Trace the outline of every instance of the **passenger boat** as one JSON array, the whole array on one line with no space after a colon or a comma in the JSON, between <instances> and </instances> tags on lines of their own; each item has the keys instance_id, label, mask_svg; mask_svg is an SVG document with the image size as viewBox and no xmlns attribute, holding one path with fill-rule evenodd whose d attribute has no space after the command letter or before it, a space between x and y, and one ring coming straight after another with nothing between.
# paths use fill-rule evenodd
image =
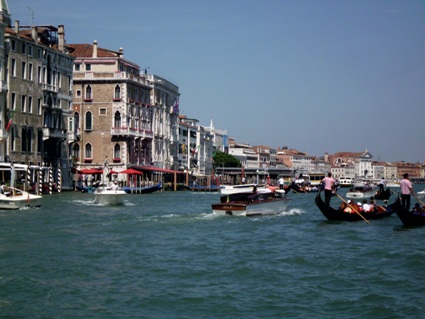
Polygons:
<instances>
[{"instance_id":1,"label":"passenger boat","mask_svg":"<svg viewBox=\"0 0 425 319\"><path fill-rule=\"evenodd\" d=\"M425 224L425 213L409 211L407 210L402 206L400 198L397 195L397 197L394 210L395 210L398 217L400 219L404 226L424 226Z\"/></svg>"},{"instance_id":2,"label":"passenger boat","mask_svg":"<svg viewBox=\"0 0 425 319\"><path fill-rule=\"evenodd\" d=\"M391 189L389 188L388 188L382 193L377 192L374 196L374 199L379 200L387 200L391 197L392 193Z\"/></svg>"},{"instance_id":3,"label":"passenger boat","mask_svg":"<svg viewBox=\"0 0 425 319\"><path fill-rule=\"evenodd\" d=\"M288 200L285 196L281 196L273 192L259 193L237 193L220 196L220 203L211 204L213 213L220 215L226 215L245 216L249 217L253 216L276 215L283 211Z\"/></svg>"},{"instance_id":4,"label":"passenger boat","mask_svg":"<svg viewBox=\"0 0 425 319\"><path fill-rule=\"evenodd\" d=\"M391 216L394 212L394 205L396 204L391 204L386 207L378 206L378 212L362 212L360 211L357 213L354 211L350 213L345 212L338 209L336 209L327 206L321 197L321 191L316 197L315 202L318 207L322 213L328 220L337 221L357 221L365 219L370 220L380 219Z\"/></svg>"},{"instance_id":5,"label":"passenger boat","mask_svg":"<svg viewBox=\"0 0 425 319\"><path fill-rule=\"evenodd\" d=\"M97 204L107 206L116 206L123 205L124 203L124 197L128 195L127 194L123 189L119 188L116 186L109 187L103 186L99 186L94 192L95 196L94 203Z\"/></svg>"},{"instance_id":6,"label":"passenger boat","mask_svg":"<svg viewBox=\"0 0 425 319\"><path fill-rule=\"evenodd\" d=\"M43 197L40 195L31 194L27 192L13 187L9 187L9 191L0 194L0 209L5 210L15 210L20 209L26 207L30 207L39 206L38 202Z\"/></svg>"},{"instance_id":7,"label":"passenger boat","mask_svg":"<svg viewBox=\"0 0 425 319\"><path fill-rule=\"evenodd\" d=\"M353 185L353 180L352 178L344 177L340 177L342 178L338 179L338 185L340 185L340 187L352 187Z\"/></svg>"},{"instance_id":8,"label":"passenger boat","mask_svg":"<svg viewBox=\"0 0 425 319\"><path fill-rule=\"evenodd\" d=\"M376 193L376 187L369 184L365 185L360 186L355 186L353 187L347 192L346 197L349 198L360 199L374 197Z\"/></svg>"}]
</instances>

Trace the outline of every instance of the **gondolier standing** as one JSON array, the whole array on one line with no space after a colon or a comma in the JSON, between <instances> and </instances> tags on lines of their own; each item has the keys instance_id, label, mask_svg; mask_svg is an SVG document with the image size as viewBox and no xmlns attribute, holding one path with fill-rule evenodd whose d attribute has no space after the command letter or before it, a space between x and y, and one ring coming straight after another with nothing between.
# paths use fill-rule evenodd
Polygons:
<instances>
[{"instance_id":1,"label":"gondolier standing","mask_svg":"<svg viewBox=\"0 0 425 319\"><path fill-rule=\"evenodd\" d=\"M414 192L410 181L408 178L408 173L406 173L402 176L405 177L400 181L400 185L402 202L402 206L408 211L410 210L410 201L411 193L413 193Z\"/></svg>"},{"instance_id":2,"label":"gondolier standing","mask_svg":"<svg viewBox=\"0 0 425 319\"><path fill-rule=\"evenodd\" d=\"M326 206L330 206L330 202L334 188L335 184L335 180L332 178L332 174L330 171L327 176L321 180L324 185L325 197L325 202Z\"/></svg>"}]
</instances>

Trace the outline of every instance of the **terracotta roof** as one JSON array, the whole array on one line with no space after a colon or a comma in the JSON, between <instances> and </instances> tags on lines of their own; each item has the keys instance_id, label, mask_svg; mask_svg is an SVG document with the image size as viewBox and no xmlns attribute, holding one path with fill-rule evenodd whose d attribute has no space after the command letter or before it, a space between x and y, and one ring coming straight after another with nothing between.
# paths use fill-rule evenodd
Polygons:
<instances>
[{"instance_id":1,"label":"terracotta roof","mask_svg":"<svg viewBox=\"0 0 425 319\"><path fill-rule=\"evenodd\" d=\"M67 44L67 46L70 51L70 55L76 58L80 58L85 57L89 58L93 57L93 45L91 44ZM119 52L117 52L110 50L105 49L98 47L97 50L97 57L119 57Z\"/></svg>"}]
</instances>

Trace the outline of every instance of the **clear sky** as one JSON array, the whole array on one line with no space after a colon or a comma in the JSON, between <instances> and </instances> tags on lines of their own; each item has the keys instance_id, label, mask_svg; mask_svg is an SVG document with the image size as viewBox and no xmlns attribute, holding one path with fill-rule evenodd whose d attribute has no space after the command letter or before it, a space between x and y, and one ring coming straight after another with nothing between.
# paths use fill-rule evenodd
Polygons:
<instances>
[{"instance_id":1,"label":"clear sky","mask_svg":"<svg viewBox=\"0 0 425 319\"><path fill-rule=\"evenodd\" d=\"M124 57L153 73L164 77L178 85L181 94L180 113L199 120L201 125L209 125L212 118L215 128L224 129L238 142L275 147L288 146L315 156L343 151L360 152L367 149L376 160L389 161L425 162L425 0L417 0L168 0L154 1L134 0L112 1L78 0L68 1L46 0L7 0L13 21L20 20L21 25L64 25L67 43L91 43L96 39L100 47L115 50L124 48Z\"/></svg>"}]
</instances>

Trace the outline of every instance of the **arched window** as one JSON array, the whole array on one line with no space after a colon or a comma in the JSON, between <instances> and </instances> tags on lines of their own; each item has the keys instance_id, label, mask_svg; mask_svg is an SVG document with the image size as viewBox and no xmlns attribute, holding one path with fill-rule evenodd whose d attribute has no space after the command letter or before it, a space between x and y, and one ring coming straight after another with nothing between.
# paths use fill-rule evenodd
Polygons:
<instances>
[{"instance_id":1,"label":"arched window","mask_svg":"<svg viewBox=\"0 0 425 319\"><path fill-rule=\"evenodd\" d=\"M86 88L86 94L85 99L88 100L92 100L93 98L92 93L92 89L90 85L89 84Z\"/></svg>"},{"instance_id":2,"label":"arched window","mask_svg":"<svg viewBox=\"0 0 425 319\"><path fill-rule=\"evenodd\" d=\"M121 116L120 112L116 111L115 115L114 116L114 127L121 127Z\"/></svg>"},{"instance_id":3,"label":"arched window","mask_svg":"<svg viewBox=\"0 0 425 319\"><path fill-rule=\"evenodd\" d=\"M72 150L72 154L73 158L77 160L78 159L79 161L80 147L77 143L75 143Z\"/></svg>"},{"instance_id":4,"label":"arched window","mask_svg":"<svg viewBox=\"0 0 425 319\"><path fill-rule=\"evenodd\" d=\"M92 130L93 128L92 118L92 114L89 110L87 113L86 111L85 118L85 130Z\"/></svg>"},{"instance_id":5,"label":"arched window","mask_svg":"<svg viewBox=\"0 0 425 319\"><path fill-rule=\"evenodd\" d=\"M87 143L85 146L85 158L92 158L92 147L90 143Z\"/></svg>"},{"instance_id":6,"label":"arched window","mask_svg":"<svg viewBox=\"0 0 425 319\"><path fill-rule=\"evenodd\" d=\"M115 86L115 90L114 99L116 100L120 100L121 98L121 93L120 86L118 85Z\"/></svg>"},{"instance_id":7,"label":"arched window","mask_svg":"<svg viewBox=\"0 0 425 319\"><path fill-rule=\"evenodd\" d=\"M119 159L121 156L120 149L120 145L118 144L117 143L114 147L114 157L115 159Z\"/></svg>"},{"instance_id":8,"label":"arched window","mask_svg":"<svg viewBox=\"0 0 425 319\"><path fill-rule=\"evenodd\" d=\"M73 130L76 134L80 134L80 129L79 118L79 114L80 113L76 112L74 114L74 126Z\"/></svg>"}]
</instances>

